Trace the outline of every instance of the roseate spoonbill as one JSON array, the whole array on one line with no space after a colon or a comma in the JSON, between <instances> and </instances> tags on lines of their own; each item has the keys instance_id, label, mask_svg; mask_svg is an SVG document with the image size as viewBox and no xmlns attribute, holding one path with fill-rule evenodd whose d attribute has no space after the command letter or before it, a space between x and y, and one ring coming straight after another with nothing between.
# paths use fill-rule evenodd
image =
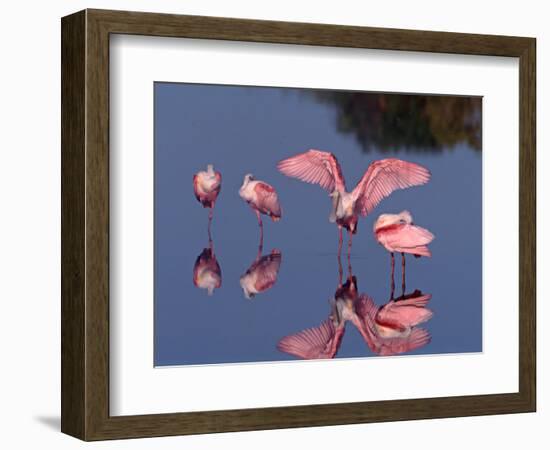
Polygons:
<instances>
[{"instance_id":1,"label":"roseate spoonbill","mask_svg":"<svg viewBox=\"0 0 550 450\"><path fill-rule=\"evenodd\" d=\"M215 289L221 287L222 281L222 275L220 266L215 255L212 243L210 241L210 245L208 248L204 248L200 255L196 259L193 270L193 282L196 287L202 289L207 289L208 295L212 295Z\"/></svg>"},{"instance_id":2,"label":"roseate spoonbill","mask_svg":"<svg viewBox=\"0 0 550 450\"><path fill-rule=\"evenodd\" d=\"M347 322L351 322L358 330L372 352L382 356L399 354L419 348L429 343L432 338L426 329L419 328L418 325L427 321L432 317L432 312L426 307L432 296L416 290L412 293L395 299L380 307L365 293L359 293L356 276L352 275L349 266L350 273L344 285L340 279L334 297L329 300L331 310L328 318L318 326L306 329L284 337L277 343L277 349L303 359L334 358L342 342Z\"/></svg>"},{"instance_id":3,"label":"roseate spoonbill","mask_svg":"<svg viewBox=\"0 0 550 450\"><path fill-rule=\"evenodd\" d=\"M414 163L392 158L374 161L370 165L352 192L347 192L341 168L334 154L323 151L311 149L305 152L280 161L277 166L280 172L290 177L296 178L302 181L319 185L330 192L332 200L332 209L328 220L337 224L339 232L339 254L342 246L342 228L347 228L349 237L348 242L348 258L353 236L357 231L357 224L359 215L365 216L371 213L380 201L396 190L422 185L428 182L430 178L430 172L424 167Z\"/></svg>"},{"instance_id":4,"label":"roseate spoonbill","mask_svg":"<svg viewBox=\"0 0 550 450\"><path fill-rule=\"evenodd\" d=\"M272 288L277 279L282 259L282 255L280 251L275 249L269 254L261 256L261 246L256 259L247 270L240 278L240 284L246 298L249 299Z\"/></svg>"},{"instance_id":5,"label":"roseate spoonbill","mask_svg":"<svg viewBox=\"0 0 550 450\"><path fill-rule=\"evenodd\" d=\"M345 331L346 321L351 320L355 325L359 321L354 317L353 302L357 296L356 281L355 277L350 277L344 284L339 283L334 297L329 300L331 308L330 316L318 326L305 329L294 334L283 337L277 344L277 350L305 359L330 359L335 357L341 344Z\"/></svg>"},{"instance_id":6,"label":"roseate spoonbill","mask_svg":"<svg viewBox=\"0 0 550 450\"><path fill-rule=\"evenodd\" d=\"M200 171L195 174L193 178L193 184L195 196L199 202L203 205L204 208L209 208L209 216L208 233L210 239L210 225L212 220L215 203L221 189L221 180L222 178L220 172L214 170L213 164L207 164L207 171Z\"/></svg>"},{"instance_id":7,"label":"roseate spoonbill","mask_svg":"<svg viewBox=\"0 0 550 450\"><path fill-rule=\"evenodd\" d=\"M390 300L387 304L380 307L376 306L371 298L362 294L355 304L356 314L362 318L362 334L368 346L374 353L384 356L394 355L410 351L427 345L431 339L429 332L425 329L416 326L427 321L432 317L432 313L426 306L431 297L430 293L425 295L418 291L397 300Z\"/></svg>"},{"instance_id":8,"label":"roseate spoonbill","mask_svg":"<svg viewBox=\"0 0 550 450\"><path fill-rule=\"evenodd\" d=\"M374 224L373 229L376 240L391 254L391 274L392 298L394 289L394 277L395 263L394 252L400 252L402 256L402 292L404 295L405 289L405 253L413 254L417 258L421 256L430 257L431 253L427 246L434 239L434 235L426 229L418 226L413 223L413 219L411 215L408 211L403 211L398 214L384 214L380 215Z\"/></svg>"},{"instance_id":9,"label":"roseate spoonbill","mask_svg":"<svg viewBox=\"0 0 550 450\"><path fill-rule=\"evenodd\" d=\"M333 320L335 324L343 323L350 321L359 329L362 323L356 313L354 305L359 296L356 277L350 274L345 283L338 286L334 295L330 300L331 309L331 313L329 317Z\"/></svg>"},{"instance_id":10,"label":"roseate spoonbill","mask_svg":"<svg viewBox=\"0 0 550 450\"><path fill-rule=\"evenodd\" d=\"M281 208L277 194L274 188L267 183L259 180L255 180L252 174L246 174L242 185L239 191L240 197L247 202L254 211L257 217L260 230L261 242L263 242L263 224L261 214L269 215L274 222L281 219L282 213Z\"/></svg>"},{"instance_id":11,"label":"roseate spoonbill","mask_svg":"<svg viewBox=\"0 0 550 450\"><path fill-rule=\"evenodd\" d=\"M345 325L349 321L356 327L373 353L384 355L402 353L426 344L429 340L429 334L424 330L412 326L417 322L414 312L406 311L405 304L401 310L387 305L381 308L377 307L367 294L358 294L356 276L350 276L344 285L339 285L334 296L330 301L331 307L331 312L328 319L324 321L317 327L308 328L297 333L283 337L277 344L277 349L303 359L309 359L334 358L341 344L345 331ZM375 321L377 314L397 330L391 335L384 331L391 328L384 323L380 325Z\"/></svg>"},{"instance_id":12,"label":"roseate spoonbill","mask_svg":"<svg viewBox=\"0 0 550 450\"><path fill-rule=\"evenodd\" d=\"M433 314L431 310L426 307L431 298L431 294L424 294L416 289L412 294L406 295L394 300L391 300L386 304L379 308L374 317L375 322L380 335L384 337L393 337L431 319Z\"/></svg>"}]
</instances>

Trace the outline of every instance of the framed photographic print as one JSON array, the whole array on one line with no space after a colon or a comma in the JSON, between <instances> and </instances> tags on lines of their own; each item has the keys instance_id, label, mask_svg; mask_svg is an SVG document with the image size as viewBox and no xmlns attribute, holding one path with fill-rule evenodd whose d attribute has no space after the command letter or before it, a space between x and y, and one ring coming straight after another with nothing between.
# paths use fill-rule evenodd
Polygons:
<instances>
[{"instance_id":1,"label":"framed photographic print","mask_svg":"<svg viewBox=\"0 0 550 450\"><path fill-rule=\"evenodd\" d=\"M87 440L191 434L535 411L536 400L535 279L535 39L527 38L97 10L87 10L62 18L62 432Z\"/></svg>"}]
</instances>

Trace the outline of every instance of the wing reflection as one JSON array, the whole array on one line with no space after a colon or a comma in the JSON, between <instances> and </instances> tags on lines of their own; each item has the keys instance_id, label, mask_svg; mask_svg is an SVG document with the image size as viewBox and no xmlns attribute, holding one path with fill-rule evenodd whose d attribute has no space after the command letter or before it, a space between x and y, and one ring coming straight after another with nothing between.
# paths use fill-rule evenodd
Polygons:
<instances>
[{"instance_id":1,"label":"wing reflection","mask_svg":"<svg viewBox=\"0 0 550 450\"><path fill-rule=\"evenodd\" d=\"M193 283L198 288L207 290L209 296L213 294L214 290L220 288L222 283L222 276L221 269L214 252L213 242L210 239L209 243L209 247L203 249L197 258L194 265L193 272Z\"/></svg>"},{"instance_id":2,"label":"wing reflection","mask_svg":"<svg viewBox=\"0 0 550 450\"><path fill-rule=\"evenodd\" d=\"M424 294L416 289L412 294L404 295L381 306L377 306L368 295L362 294L356 304L356 311L362 322L362 334L371 351L379 355L386 356L400 354L420 348L428 344L432 338L427 330L417 326L428 321L432 316L432 311L426 307L431 298L431 294Z\"/></svg>"},{"instance_id":3,"label":"wing reflection","mask_svg":"<svg viewBox=\"0 0 550 450\"><path fill-rule=\"evenodd\" d=\"M335 357L339 349L344 335L346 322L348 320L353 320L353 303L357 297L356 277L351 276L345 283L341 284L341 278L334 296L330 301L331 310L328 318L316 327L308 328L297 333L283 337L277 344L278 350L295 356L304 359L329 359Z\"/></svg>"},{"instance_id":4,"label":"wing reflection","mask_svg":"<svg viewBox=\"0 0 550 450\"><path fill-rule=\"evenodd\" d=\"M257 255L254 261L246 271L240 278L240 285L243 290L244 296L249 299L270 289L276 283L282 259L282 254L278 249L274 249L268 254L262 256L263 243L261 240Z\"/></svg>"},{"instance_id":5,"label":"wing reflection","mask_svg":"<svg viewBox=\"0 0 550 450\"><path fill-rule=\"evenodd\" d=\"M295 334L287 336L280 340L276 347L281 351L296 356L303 359L327 359L334 358L338 350L345 331L345 327L343 322L335 327L333 320L328 319L321 323L318 327L314 327L303 330Z\"/></svg>"},{"instance_id":6,"label":"wing reflection","mask_svg":"<svg viewBox=\"0 0 550 450\"><path fill-rule=\"evenodd\" d=\"M339 259L339 283L334 295L330 300L330 312L327 319L318 326L305 329L282 338L277 345L278 350L303 359L329 359L335 357L341 345L345 331L346 323L350 322L357 328L370 350L377 355L386 356L400 354L420 348L428 344L432 338L427 330L417 326L428 321L432 316L432 311L426 307L432 295L424 294L418 290L395 299L391 299L385 304L378 307L366 293L359 293L356 276L351 274L351 266L349 266L349 276L343 285L341 263Z\"/></svg>"}]
</instances>

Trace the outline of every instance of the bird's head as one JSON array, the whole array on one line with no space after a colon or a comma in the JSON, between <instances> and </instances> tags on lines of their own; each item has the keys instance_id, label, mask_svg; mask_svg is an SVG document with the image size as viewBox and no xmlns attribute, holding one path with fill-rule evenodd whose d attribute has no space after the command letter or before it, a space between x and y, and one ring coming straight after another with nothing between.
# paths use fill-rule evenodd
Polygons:
<instances>
[{"instance_id":1,"label":"bird's head","mask_svg":"<svg viewBox=\"0 0 550 450\"><path fill-rule=\"evenodd\" d=\"M392 225L399 222L399 219L398 215L394 214L381 214L377 219L374 224L373 228L376 232L377 229Z\"/></svg>"},{"instance_id":2,"label":"bird's head","mask_svg":"<svg viewBox=\"0 0 550 450\"><path fill-rule=\"evenodd\" d=\"M254 180L254 176L250 173L249 173L244 176L243 185L244 188L250 181Z\"/></svg>"},{"instance_id":3,"label":"bird's head","mask_svg":"<svg viewBox=\"0 0 550 450\"><path fill-rule=\"evenodd\" d=\"M207 167L207 172L210 174L214 174L214 168L213 164L208 164Z\"/></svg>"},{"instance_id":4,"label":"bird's head","mask_svg":"<svg viewBox=\"0 0 550 450\"><path fill-rule=\"evenodd\" d=\"M380 228L396 224L412 224L413 220L411 214L405 210L398 214L381 214L375 222L373 227L374 231Z\"/></svg>"}]
</instances>

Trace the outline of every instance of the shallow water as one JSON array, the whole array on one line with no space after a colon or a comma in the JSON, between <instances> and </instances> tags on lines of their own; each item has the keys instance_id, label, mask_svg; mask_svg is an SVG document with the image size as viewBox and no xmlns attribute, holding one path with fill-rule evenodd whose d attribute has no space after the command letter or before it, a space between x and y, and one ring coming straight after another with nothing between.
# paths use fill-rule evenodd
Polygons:
<instances>
[{"instance_id":1,"label":"shallow water","mask_svg":"<svg viewBox=\"0 0 550 450\"><path fill-rule=\"evenodd\" d=\"M276 170L276 161L311 148L332 151L339 160L350 191L373 159L395 156L427 166L433 174L427 185L396 192L380 203L371 216L360 219L358 233L354 236L351 263L360 293L367 293L379 305L390 300L390 255L373 238L372 225L380 213L410 210L416 223L430 230L437 236L431 245L433 258L407 258L407 293L417 289L433 295L429 305L435 316L422 327L429 330L432 342L407 354L478 352L482 350L482 248L481 244L482 206L482 153L465 140L452 147L424 147L425 140L401 147L379 149L373 141L367 149L354 133L341 129L338 109L300 90L155 83L155 366L266 361L296 359L275 349L281 337L318 325L330 315L329 301L338 286L337 227L327 221L331 204L326 192L319 187L285 177ZM277 282L269 290L246 300L238 280L258 257L259 231L255 215L237 194L244 175L249 172L276 187L283 210L283 219L276 224L265 218L263 256L278 248L282 255ZM207 231L208 213L193 197L192 175L210 163L223 173L222 190L215 208L212 230L214 253L221 270L222 286L211 295L193 285L193 270L196 259L209 244ZM356 329L349 323L337 357L374 356ZM396 259L396 295L400 295L400 255ZM347 277L345 253L342 260Z\"/></svg>"}]
</instances>

